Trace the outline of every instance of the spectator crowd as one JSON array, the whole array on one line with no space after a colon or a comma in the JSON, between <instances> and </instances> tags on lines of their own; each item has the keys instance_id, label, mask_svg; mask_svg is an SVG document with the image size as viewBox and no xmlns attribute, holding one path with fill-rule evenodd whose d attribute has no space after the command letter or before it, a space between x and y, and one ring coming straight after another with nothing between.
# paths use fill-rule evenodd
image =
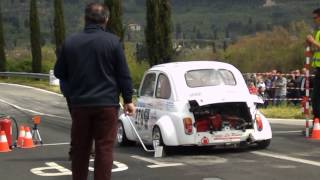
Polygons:
<instances>
[{"instance_id":1,"label":"spectator crowd","mask_svg":"<svg viewBox=\"0 0 320 180\"><path fill-rule=\"evenodd\" d=\"M248 73L243 75L245 79L250 93L258 95L263 98L265 102L264 106L273 105L279 105L284 103L296 105L299 105L302 97L305 96L306 78L305 79L306 69L304 68L301 70L297 69L290 72L290 74L284 74L280 71L275 69L270 72L262 73Z\"/></svg>"}]
</instances>

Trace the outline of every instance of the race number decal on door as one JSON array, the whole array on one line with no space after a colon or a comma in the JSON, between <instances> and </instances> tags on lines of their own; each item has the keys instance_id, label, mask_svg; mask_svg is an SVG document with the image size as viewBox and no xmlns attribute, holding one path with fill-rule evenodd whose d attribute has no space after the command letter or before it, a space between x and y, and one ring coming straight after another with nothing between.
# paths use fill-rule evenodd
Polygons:
<instances>
[{"instance_id":1,"label":"race number decal on door","mask_svg":"<svg viewBox=\"0 0 320 180\"><path fill-rule=\"evenodd\" d=\"M138 108L137 110L136 117L136 121L138 122L136 122L138 129L148 129L148 124L150 113L150 109L140 108Z\"/></svg>"}]
</instances>

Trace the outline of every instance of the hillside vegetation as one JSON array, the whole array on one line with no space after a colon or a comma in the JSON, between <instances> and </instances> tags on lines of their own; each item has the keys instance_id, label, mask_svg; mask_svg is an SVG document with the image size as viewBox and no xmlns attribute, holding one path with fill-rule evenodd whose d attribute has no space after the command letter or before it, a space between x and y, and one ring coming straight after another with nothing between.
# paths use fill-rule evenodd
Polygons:
<instances>
[{"instance_id":1,"label":"hillside vegetation","mask_svg":"<svg viewBox=\"0 0 320 180\"><path fill-rule=\"evenodd\" d=\"M192 60L204 60L215 59L228 62L234 65L244 72L262 72L277 69L287 72L293 69L299 69L303 67L304 58L303 56L305 36L311 31L311 13L313 9L320 6L319 0L273 0L274 4L265 7L266 0L172 0L173 25L174 31L173 36L175 42L183 45L181 49L176 49L173 61ZM6 45L6 50L8 58L8 71L31 71L31 58L28 21L29 0L1 0L3 11ZM55 62L53 31L53 0L38 0L41 28L43 60L42 71L46 74ZM65 16L67 35L83 29L83 10L87 0L65 0ZM135 42L144 43L144 33L142 29L130 42L126 37L126 53L136 88L143 74L148 65L144 62L137 61ZM124 20L125 24L132 23L145 24L145 0L123 0L124 14ZM125 38L129 32L127 28Z\"/></svg>"},{"instance_id":2,"label":"hillside vegetation","mask_svg":"<svg viewBox=\"0 0 320 180\"><path fill-rule=\"evenodd\" d=\"M176 31L175 38L198 39L224 39L227 33L233 38L243 35L253 34L253 33L266 30L271 30L274 25L288 26L293 21L303 21L310 22L311 11L315 8L320 6L319 0L273 0L275 6L264 7L266 0L171 0L172 4L173 20L173 27ZM28 20L29 0L1 0L4 17L7 45L10 47L24 45L28 45L29 32L28 25ZM87 0L65 0L65 15L67 34L81 30L83 26L83 10ZM53 43L53 0L39 0L39 10L43 43ZM145 0L123 0L124 14L124 20L125 24L134 23L145 25ZM138 37L135 41L144 41L142 30Z\"/></svg>"}]
</instances>

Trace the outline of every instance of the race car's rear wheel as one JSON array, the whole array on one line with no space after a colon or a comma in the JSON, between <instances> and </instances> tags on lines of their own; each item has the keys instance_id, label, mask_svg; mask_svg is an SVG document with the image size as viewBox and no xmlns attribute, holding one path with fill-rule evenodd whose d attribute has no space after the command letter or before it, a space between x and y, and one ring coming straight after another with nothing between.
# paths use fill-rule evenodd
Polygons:
<instances>
[{"instance_id":1,"label":"race car's rear wheel","mask_svg":"<svg viewBox=\"0 0 320 180\"><path fill-rule=\"evenodd\" d=\"M163 151L164 155L168 154L168 150L169 151L167 146L164 144L160 128L157 126L155 126L153 130L152 139L153 144L153 148L156 149L157 146L161 146L163 147Z\"/></svg>"},{"instance_id":2,"label":"race car's rear wheel","mask_svg":"<svg viewBox=\"0 0 320 180\"><path fill-rule=\"evenodd\" d=\"M160 129L158 126L155 126L153 130L152 139L154 143L153 144L154 148L157 146L164 146L164 145Z\"/></svg>"},{"instance_id":3,"label":"race car's rear wheel","mask_svg":"<svg viewBox=\"0 0 320 180\"><path fill-rule=\"evenodd\" d=\"M268 140L265 140L257 142L257 148L260 149L265 149L270 145L271 141L271 139L266 139Z\"/></svg>"},{"instance_id":4,"label":"race car's rear wheel","mask_svg":"<svg viewBox=\"0 0 320 180\"><path fill-rule=\"evenodd\" d=\"M117 141L118 145L123 146L132 145L135 143L132 141L128 140L126 135L124 127L122 121L119 120L117 126Z\"/></svg>"}]
</instances>

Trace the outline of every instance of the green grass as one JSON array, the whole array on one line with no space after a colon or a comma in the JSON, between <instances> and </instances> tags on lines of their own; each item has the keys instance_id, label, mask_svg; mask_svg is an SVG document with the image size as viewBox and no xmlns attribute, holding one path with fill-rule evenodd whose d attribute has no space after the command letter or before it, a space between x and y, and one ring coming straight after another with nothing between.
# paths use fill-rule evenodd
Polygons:
<instances>
[{"instance_id":1,"label":"green grass","mask_svg":"<svg viewBox=\"0 0 320 180\"><path fill-rule=\"evenodd\" d=\"M301 111L301 107L299 106L294 106L290 105L286 106L287 105L282 105L280 106L269 106L266 108L261 108L260 110L266 117L271 118L289 119L303 119L305 118Z\"/></svg>"}]
</instances>

